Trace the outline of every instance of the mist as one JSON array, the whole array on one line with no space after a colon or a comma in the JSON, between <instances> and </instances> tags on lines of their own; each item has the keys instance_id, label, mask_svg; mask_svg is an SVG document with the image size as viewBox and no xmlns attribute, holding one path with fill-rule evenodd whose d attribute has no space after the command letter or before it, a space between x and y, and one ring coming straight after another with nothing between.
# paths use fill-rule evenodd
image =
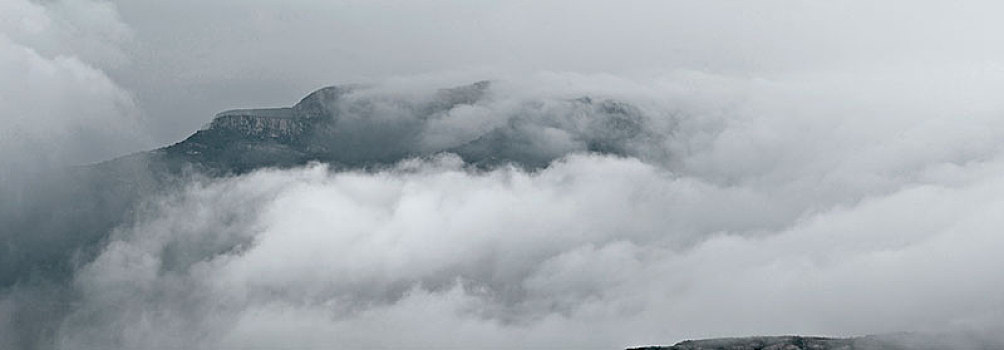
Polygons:
<instances>
[{"instance_id":1,"label":"mist","mask_svg":"<svg viewBox=\"0 0 1004 350\"><path fill-rule=\"evenodd\" d=\"M627 4L347 1L327 3L46 1L11 0L0 3L0 211L0 347L17 349L292 348L617 348L709 337L785 334L841 336L902 332L973 334L1000 344L1004 305L999 212L1004 211L1004 102L996 92L1004 90L996 3L886 2L631 2ZM334 149L351 162L269 167L219 176L188 170L162 181L145 167L124 169L143 181L114 187L94 163L176 142L210 122L214 114L230 108L288 107L312 90L332 84L356 88L322 107L339 114ZM436 105L437 92L481 81L491 82L484 97L460 104Z\"/></svg>"},{"instance_id":2,"label":"mist","mask_svg":"<svg viewBox=\"0 0 1004 350\"><path fill-rule=\"evenodd\" d=\"M269 171L193 188L158 205L149 218L117 233L102 255L78 273L76 283L84 295L81 306L60 329L71 347L170 344L177 347L224 346L323 347L331 343L346 347L614 347L690 337L790 333L841 335L909 330L1000 327L995 290L1001 287L996 231L1001 182L993 177L961 186L919 184L851 204L803 213L784 212L784 196L770 197L746 188L721 188L693 178L679 177L635 160L595 156L574 156L532 175L512 168L483 173L464 170L453 157L407 164L381 173L332 173L320 164L296 171ZM438 332L451 328L449 338Z\"/></svg>"},{"instance_id":3,"label":"mist","mask_svg":"<svg viewBox=\"0 0 1004 350\"><path fill-rule=\"evenodd\" d=\"M620 347L702 337L771 334L853 335L905 331L988 331L1003 325L995 311L1002 301L994 292L1004 283L996 272L1001 184L1000 123L985 100L954 109L965 117L938 112L960 102L947 91L918 105L888 107L891 98L917 98L945 87L916 85L910 91L872 84L870 89L849 89L846 81L816 82L753 82L684 74L645 84L606 77L546 74L528 82L500 82L491 99L475 104L482 114L462 114L470 120L507 118L523 96L580 96L582 89L560 90L567 83L644 108L650 131L667 135L657 143L667 157L652 157L641 151L608 156L574 148L542 169L524 168L519 163L486 168L469 165L456 155L443 153L407 160L387 169L349 170L316 164L296 169L270 169L222 179L197 179L176 192L151 199L128 223L115 229L99 255L76 271L72 286L80 296L58 330L57 345L75 348L170 346L192 348L241 347L487 347ZM421 80L368 90L363 96L397 95L428 83ZM737 101L729 111L704 108L708 99ZM419 129L441 135L438 119ZM993 77L978 77L967 84L993 84Z\"/></svg>"}]
</instances>

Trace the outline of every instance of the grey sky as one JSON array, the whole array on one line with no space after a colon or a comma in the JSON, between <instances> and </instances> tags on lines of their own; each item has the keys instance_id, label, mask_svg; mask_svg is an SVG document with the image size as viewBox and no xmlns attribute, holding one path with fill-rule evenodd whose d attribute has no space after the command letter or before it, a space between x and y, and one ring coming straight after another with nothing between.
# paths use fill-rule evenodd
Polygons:
<instances>
[{"instance_id":1,"label":"grey sky","mask_svg":"<svg viewBox=\"0 0 1004 350\"><path fill-rule=\"evenodd\" d=\"M98 62L116 82L133 92L150 122L154 139L162 143L182 138L216 112L233 107L291 104L314 88L330 84L379 81L395 77L459 71L476 80L543 71L625 74L638 77L676 70L694 70L712 74L767 79L790 72L855 69L868 66L925 63L989 64L1004 59L1004 51L995 36L1003 27L993 14L1002 9L998 2L884 1L637 1L305 1L116 1L120 18L133 34L120 45L124 58L107 64Z\"/></svg>"}]
</instances>

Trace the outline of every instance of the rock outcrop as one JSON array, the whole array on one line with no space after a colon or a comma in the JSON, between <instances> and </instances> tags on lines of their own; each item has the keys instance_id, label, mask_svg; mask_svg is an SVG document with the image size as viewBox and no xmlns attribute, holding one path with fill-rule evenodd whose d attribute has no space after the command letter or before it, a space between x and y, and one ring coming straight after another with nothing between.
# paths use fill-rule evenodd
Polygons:
<instances>
[{"instance_id":1,"label":"rock outcrop","mask_svg":"<svg viewBox=\"0 0 1004 350\"><path fill-rule=\"evenodd\" d=\"M284 108L272 110L244 110L230 111L218 114L210 124L208 129L227 129L252 138L281 139L293 140L303 135L307 128L308 122L302 119L292 117L291 109ZM280 111L285 113L275 113Z\"/></svg>"}]
</instances>

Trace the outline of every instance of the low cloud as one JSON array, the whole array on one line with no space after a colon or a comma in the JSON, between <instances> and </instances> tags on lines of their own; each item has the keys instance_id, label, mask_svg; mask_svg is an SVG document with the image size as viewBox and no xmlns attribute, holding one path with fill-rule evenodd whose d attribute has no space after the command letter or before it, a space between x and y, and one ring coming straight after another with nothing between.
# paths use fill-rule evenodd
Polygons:
<instances>
[{"instance_id":1,"label":"low cloud","mask_svg":"<svg viewBox=\"0 0 1004 350\"><path fill-rule=\"evenodd\" d=\"M0 154L0 265L0 348L43 348L66 311L72 292L64 283L43 277L66 261L51 261L52 252L67 252L66 257L78 250L83 230L95 216L77 215L82 219L68 224L61 218L72 217L84 207L116 195L87 196L72 202L58 200L72 188L87 188L88 183L65 175L71 172L67 167L90 163L136 151L148 145L142 116L131 94L110 78L100 67L118 64L126 60L118 46L130 37L129 29L119 21L114 6L106 2L83 0L44 2L13 0L0 3Z\"/></svg>"},{"instance_id":2,"label":"low cloud","mask_svg":"<svg viewBox=\"0 0 1004 350\"><path fill-rule=\"evenodd\" d=\"M156 200L131 224L117 229L101 255L78 271L74 286L83 296L58 332L59 344L68 347L204 347L242 346L375 348L386 347L619 347L701 337L783 333L845 335L901 331L988 330L1004 325L997 313L1004 300L994 296L1004 283L997 272L1001 202L1004 159L996 142L1001 129L991 100L946 94L911 105L888 102L945 88L930 84L892 91L885 85L851 90L844 80L749 81L685 74L646 86L628 81L602 85L627 91L660 91L693 109L654 115L673 119L672 137L662 144L670 158L652 159L573 152L543 169L529 171L514 167L470 168L454 155L417 158L380 171L333 170L321 164L291 170L264 170L237 177L196 182L176 194ZM681 84L703 83L716 97L677 89ZM702 100L736 101L727 108L709 108ZM994 84L997 77L981 77L969 83ZM945 113L962 98L974 102ZM565 75L567 81L602 79ZM642 103L645 94L623 93Z\"/></svg>"},{"instance_id":3,"label":"low cloud","mask_svg":"<svg viewBox=\"0 0 1004 350\"><path fill-rule=\"evenodd\" d=\"M762 334L852 335L898 331L968 331L989 335L1004 328L999 227L1004 187L1003 118L1001 52L987 43L997 24L992 3L969 7L928 3L774 5L716 2L609 8L554 2L526 16L521 5L474 6L460 16L445 5L402 5L385 13L388 2L230 8L219 4L127 2L117 6L101 1L14 2L0 3L0 186L5 265L0 300L0 347L9 348L513 348L616 348L705 337ZM91 162L142 149L145 128L139 104L152 109L158 139L171 140L204 123L218 109L289 103L305 90L348 80L373 85L340 106L375 107L382 126L402 127L414 139L392 140L413 157L382 168L362 170L318 164L211 179L195 175L151 191L136 204L115 192L89 197L87 182L44 183L37 174L60 174L61 166ZM491 98L430 116L413 114L430 90L492 78ZM482 155L537 162L538 167L465 164L454 147L491 132L527 142L515 152L511 142L487 143ZM386 148L388 134L368 119L341 125L359 137L352 151ZM631 106L637 134L607 134L604 100ZM119 209L85 222L59 221L106 202ZM83 193L87 200L62 202L59 192ZM426 21L416 10L442 20Z\"/></svg>"}]
</instances>

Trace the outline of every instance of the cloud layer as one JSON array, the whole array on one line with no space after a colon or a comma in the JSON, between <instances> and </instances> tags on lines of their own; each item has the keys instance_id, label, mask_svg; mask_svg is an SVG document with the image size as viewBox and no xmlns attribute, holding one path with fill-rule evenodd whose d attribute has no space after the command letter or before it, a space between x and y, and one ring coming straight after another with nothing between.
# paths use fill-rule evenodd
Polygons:
<instances>
[{"instance_id":1,"label":"cloud layer","mask_svg":"<svg viewBox=\"0 0 1004 350\"><path fill-rule=\"evenodd\" d=\"M946 72L938 84L901 85L910 80L891 69L858 88L840 75L772 81L751 81L685 73L651 83L575 75L545 75L529 83L544 92L566 83L651 106L672 127L662 145L669 159L645 159L573 153L546 168L530 172L516 168L472 169L450 154L408 161L377 172L333 171L320 164L292 170L265 170L239 177L195 182L179 193L154 201L132 224L117 229L102 255L79 271L74 285L83 297L59 330L59 344L69 347L235 346L372 348L509 347L617 347L698 337L782 333L845 335L910 330L997 329L1003 324L997 312L1004 302L994 291L1004 286L997 270L1004 263L996 252L1004 185L998 175L1004 167L999 140L1002 127L993 98L951 93L948 83L995 87L1000 78Z\"/></svg>"},{"instance_id":2,"label":"cloud layer","mask_svg":"<svg viewBox=\"0 0 1004 350\"><path fill-rule=\"evenodd\" d=\"M406 122L422 137L405 145L420 156L380 170L334 169L322 164L212 179L193 176L142 201L116 229L82 240L76 227L0 233L9 244L0 253L15 261L14 247L37 246L20 280L0 290L0 348L95 348L616 348L702 337L765 334L851 335L906 330L996 332L1004 328L1001 267L1004 151L1004 104L997 94L1004 86L997 2L947 4L931 1L758 2L706 1L698 3L633 1L628 6L564 1L488 3L317 2L110 2L83 0L40 2L11 0L0 3L0 205L4 218L57 217L91 203L63 203L37 208L24 203L49 203L48 192L32 193L20 185L60 166L90 162L142 149L147 121L158 141L176 141L225 108L285 105L318 86L358 81L376 86L354 106L377 105L384 125ZM471 167L443 150L490 129L532 140L523 153L548 165L533 171L512 166ZM641 111L643 142L615 155L592 154L584 139L602 135L609 116L573 102L584 96L625 103ZM416 125L409 111L420 92L482 80L493 79L493 99L454 108ZM46 277L45 251L74 252L67 280ZM386 135L366 121L350 125L361 149L386 147ZM506 143L484 148L486 154L509 152ZM88 188L84 182L35 189Z\"/></svg>"}]
</instances>

